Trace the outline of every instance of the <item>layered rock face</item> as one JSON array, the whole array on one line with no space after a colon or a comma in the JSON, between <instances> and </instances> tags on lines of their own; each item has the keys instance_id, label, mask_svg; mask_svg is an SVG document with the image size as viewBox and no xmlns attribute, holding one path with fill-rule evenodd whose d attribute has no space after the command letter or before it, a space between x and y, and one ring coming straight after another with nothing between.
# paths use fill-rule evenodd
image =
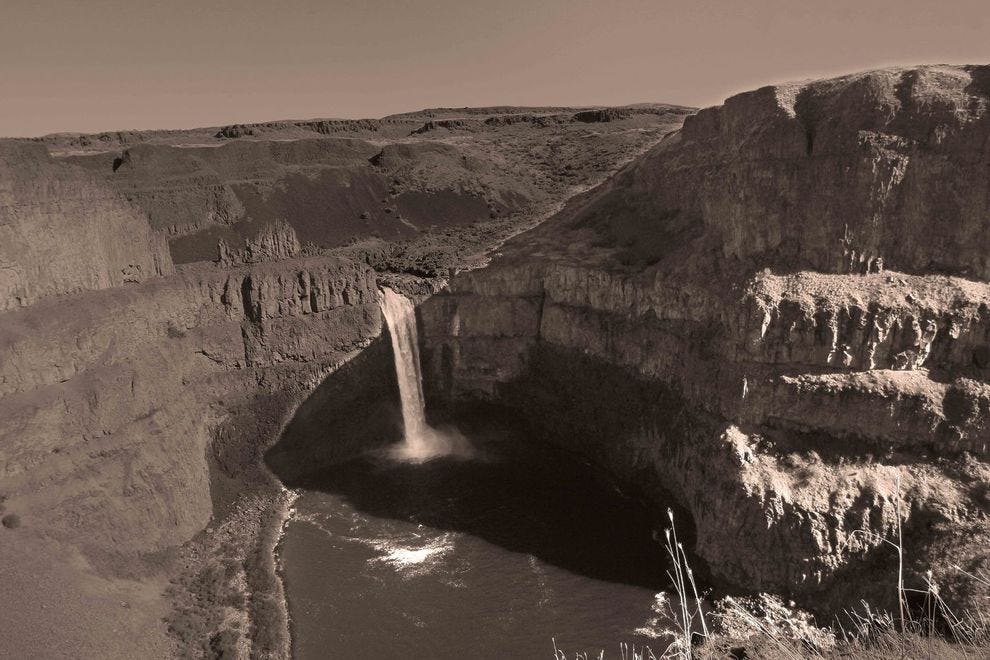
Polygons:
<instances>
[{"instance_id":1,"label":"layered rock face","mask_svg":"<svg viewBox=\"0 0 990 660\"><path fill-rule=\"evenodd\" d=\"M128 561L182 543L204 527L214 513L219 485L209 466L225 459L214 439L232 435L233 450L249 457L263 449L285 415L337 364L378 335L381 327L374 273L343 258L317 257L225 271L209 267L124 289L91 292L63 300L42 302L20 312L5 314L0 331L0 417L0 443L4 448L0 485L7 509L18 513L34 531L82 548L92 560L126 566ZM242 469L251 462L244 460L230 467Z\"/></svg>"},{"instance_id":2,"label":"layered rock face","mask_svg":"<svg viewBox=\"0 0 990 660\"><path fill-rule=\"evenodd\" d=\"M433 407L478 398L511 404L565 445L584 453L649 493L668 490L694 520L697 550L715 580L739 589L781 591L817 609L844 608L860 598L893 601L897 557L884 542L902 534L913 580L931 567L953 599L977 603L983 591L952 567L986 570L990 506L988 350L990 289L983 263L983 224L989 216L986 68L931 68L869 73L835 80L757 90L688 119L684 127L596 191L583 197L537 229L512 241L490 268L457 276L447 290L421 306L427 379Z\"/></svg>"},{"instance_id":3,"label":"layered rock face","mask_svg":"<svg viewBox=\"0 0 990 660\"><path fill-rule=\"evenodd\" d=\"M237 265L275 261L294 257L300 252L301 248L297 235L292 226L278 218L272 225L267 226L254 237L247 240L243 249L232 250L222 238L218 243L218 262L221 267L228 268Z\"/></svg>"},{"instance_id":4,"label":"layered rock face","mask_svg":"<svg viewBox=\"0 0 990 660\"><path fill-rule=\"evenodd\" d=\"M510 404L556 439L652 495L669 491L691 518L696 547L714 581L742 589L788 592L807 605L836 608L893 594L895 556L883 542L902 533L912 574L933 568L947 595L963 603L986 595L949 566L987 570L990 430L990 292L985 223L990 214L987 66L880 71L816 83L763 88L702 112L607 183L575 199L550 221L508 243L491 267L459 275L420 306L426 386L432 408L480 398ZM333 453L319 429L361 427L383 438L396 430L381 401L393 395L372 269L323 249L377 230L390 239L446 236L444 228L559 201L678 124L689 111L663 106L654 114L629 110L439 110L369 125L311 125L306 132L416 131L432 140L388 145L359 139L256 142L255 135L295 136L299 123L228 127L206 136L224 147L185 147L109 135L99 153L53 161L39 144L0 145L0 356L0 504L26 521L20 533L72 546L104 574L147 570L147 561L199 532L248 478L266 480L260 453L279 436L268 463L290 481ZM461 260L493 237L479 230L474 243L457 234L447 247ZM215 261L172 270L163 234L184 262Z\"/></svg>"},{"instance_id":5,"label":"layered rock face","mask_svg":"<svg viewBox=\"0 0 990 660\"><path fill-rule=\"evenodd\" d=\"M25 306L45 297L85 290L102 289L140 281L171 273L173 268L165 239L152 231L142 214L109 186L80 168L52 159L42 145L0 141L0 311Z\"/></svg>"},{"instance_id":6,"label":"layered rock face","mask_svg":"<svg viewBox=\"0 0 990 660\"><path fill-rule=\"evenodd\" d=\"M241 562L264 537L261 527L276 524L280 484L262 465L262 454L297 408L323 380L376 338L381 330L375 274L367 267L339 257L312 257L227 269L208 265L144 283L40 301L24 309L0 312L0 510L22 522L0 538L5 582L14 587L5 602L15 614L0 629L5 648L20 656L117 657L130 653L150 657L185 657L209 641L218 620L252 621L244 604L212 612L209 587L189 597L188 585L214 585L200 580L200 572L215 561L208 541L197 545L213 525L237 529L238 551ZM193 602L205 634L186 639L187 648L171 649L163 617L190 616L184 608L170 612L170 602ZM274 572L243 569L225 577L237 590ZM128 648L106 629L108 619L126 633ZM271 589L252 597L258 602L279 598Z\"/></svg>"}]
</instances>

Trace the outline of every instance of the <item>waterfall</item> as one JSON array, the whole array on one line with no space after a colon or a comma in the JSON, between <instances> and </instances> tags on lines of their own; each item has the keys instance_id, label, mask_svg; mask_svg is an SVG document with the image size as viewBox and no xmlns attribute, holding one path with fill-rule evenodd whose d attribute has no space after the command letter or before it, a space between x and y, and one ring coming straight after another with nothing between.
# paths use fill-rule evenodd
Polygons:
<instances>
[{"instance_id":1,"label":"waterfall","mask_svg":"<svg viewBox=\"0 0 990 660\"><path fill-rule=\"evenodd\" d=\"M467 440L455 432L432 428L426 421L418 338L414 306L408 298L382 286L381 307L391 338L396 376L398 383L404 428L404 442L394 451L397 457L417 462L444 455L467 453Z\"/></svg>"}]
</instances>

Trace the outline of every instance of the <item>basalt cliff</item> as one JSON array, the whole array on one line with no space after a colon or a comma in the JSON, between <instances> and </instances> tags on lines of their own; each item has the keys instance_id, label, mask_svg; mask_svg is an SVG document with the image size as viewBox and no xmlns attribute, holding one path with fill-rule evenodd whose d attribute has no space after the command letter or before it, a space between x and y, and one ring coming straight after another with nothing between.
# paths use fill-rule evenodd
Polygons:
<instances>
[{"instance_id":1,"label":"basalt cliff","mask_svg":"<svg viewBox=\"0 0 990 660\"><path fill-rule=\"evenodd\" d=\"M286 657L288 631L271 549L290 497L282 488L312 469L400 433L390 344L383 339L377 287L386 283L417 299L428 413L436 417L477 402L503 405L649 498L673 497L710 584L724 593L773 591L823 613L866 599L889 606L896 585L897 555L885 541L901 537L909 582L932 570L948 599L965 607L988 595L962 572L987 571L990 503L990 292L986 222L990 222L990 67L902 68L755 90L699 112L679 107L434 109L376 120L283 122L187 131L135 132L0 142L0 555L11 615L0 626L0 642L18 656L143 657ZM118 635L93 635L113 619Z\"/></svg>"},{"instance_id":2,"label":"basalt cliff","mask_svg":"<svg viewBox=\"0 0 990 660\"><path fill-rule=\"evenodd\" d=\"M990 357L990 287L986 262L990 199L990 68L929 67L874 72L823 81L758 89L687 118L684 126L601 187L574 200L556 217L504 246L500 258L483 270L460 275L421 307L429 388L434 406L480 399L508 403L559 440L650 492L669 491L695 524L696 549L714 580L733 587L782 593L813 609L840 608L863 597L891 603L896 593L898 555L887 542L902 537L909 578L918 587L929 569L957 603L979 604L986 587L963 576L988 568Z\"/></svg>"}]
</instances>

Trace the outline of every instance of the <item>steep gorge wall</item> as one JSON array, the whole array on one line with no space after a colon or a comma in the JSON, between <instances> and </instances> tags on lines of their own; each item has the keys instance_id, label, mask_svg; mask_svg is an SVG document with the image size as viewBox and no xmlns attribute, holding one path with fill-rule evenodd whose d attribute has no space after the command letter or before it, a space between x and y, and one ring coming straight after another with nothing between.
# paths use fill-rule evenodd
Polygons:
<instances>
[{"instance_id":1,"label":"steep gorge wall","mask_svg":"<svg viewBox=\"0 0 990 660\"><path fill-rule=\"evenodd\" d=\"M250 467L296 405L337 365L377 336L381 326L373 271L340 258L317 257L225 271L207 267L130 287L87 293L0 315L0 419L0 444L4 447L0 486L6 510L20 515L27 530L82 548L97 565L126 570L136 559L185 542L210 521L219 482L210 476L211 461L232 461L231 450L243 457L227 467L236 471ZM213 446L214 438L233 435L234 449Z\"/></svg>"},{"instance_id":2,"label":"steep gorge wall","mask_svg":"<svg viewBox=\"0 0 990 660\"><path fill-rule=\"evenodd\" d=\"M108 288L170 274L173 268L165 239L152 231L142 214L109 186L80 168L53 160L42 145L4 140L0 145L0 311L29 305L45 297L85 290Z\"/></svg>"},{"instance_id":3,"label":"steep gorge wall","mask_svg":"<svg viewBox=\"0 0 990 660\"><path fill-rule=\"evenodd\" d=\"M982 68L939 68L877 72L817 83L757 90L687 120L685 127L604 185L503 249L504 255L485 270L462 274L420 308L428 389L433 407L477 398L508 403L567 445L649 492L670 491L693 518L698 553L716 579L740 589L780 591L816 608L842 608L863 597L891 603L893 581L877 582L876 573L895 569L883 539L895 537L900 519L914 581L931 567L951 597L973 604L986 594L950 566L981 570L988 568L990 414L988 284L929 271L986 276L972 244L990 211L986 187L986 94ZM899 155L909 172L892 184L883 158ZM808 148L806 111L815 116L813 144ZM898 149L875 150L877 139Z\"/></svg>"},{"instance_id":4,"label":"steep gorge wall","mask_svg":"<svg viewBox=\"0 0 990 660\"><path fill-rule=\"evenodd\" d=\"M934 381L924 363L857 371L823 361L812 368L793 358L795 341L764 332L761 305L749 296L733 304L677 285L564 264L499 265L457 278L450 289L421 306L426 377L432 403L482 399L512 404L566 445L646 489L670 490L690 513L697 530L697 550L715 576L741 588L789 592L803 599L827 591L833 605L858 595L844 592L840 577L882 551L879 539L894 535L898 497L907 513L906 539L916 560L935 563L933 526L959 546L956 556L984 562L987 503L979 488L990 476L984 460L990 447L990 430L986 425L990 388L979 378L955 375ZM832 352L828 335L809 341L823 357ZM904 319L912 312L881 307L881 313ZM965 449L977 459L971 462L953 460ZM977 308L990 289L984 285L971 309ZM964 315L966 300L959 299L953 308ZM931 456L945 456L945 464L929 462ZM958 536L959 529L978 533L973 537ZM802 321L814 325L813 310Z\"/></svg>"}]
</instances>

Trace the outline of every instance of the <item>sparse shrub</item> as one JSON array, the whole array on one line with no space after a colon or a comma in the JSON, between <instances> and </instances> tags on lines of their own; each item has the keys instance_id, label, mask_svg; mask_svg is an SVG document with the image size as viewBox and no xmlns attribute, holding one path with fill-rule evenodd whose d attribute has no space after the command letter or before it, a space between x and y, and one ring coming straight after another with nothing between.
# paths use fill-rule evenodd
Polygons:
<instances>
[{"instance_id":1,"label":"sparse shrub","mask_svg":"<svg viewBox=\"0 0 990 660\"><path fill-rule=\"evenodd\" d=\"M169 594L176 606L166 620L170 634L174 637L182 651L180 657L237 658L236 646L239 633L227 630L223 615L226 607L240 609L244 607L245 597L237 585L242 563L237 559L229 556L214 556L207 561L198 572L170 587ZM225 544L222 549L224 553L237 551L235 547Z\"/></svg>"},{"instance_id":2,"label":"sparse shrub","mask_svg":"<svg viewBox=\"0 0 990 660\"><path fill-rule=\"evenodd\" d=\"M244 569L251 595L249 603L250 623L250 635L252 650L252 657L264 657L268 654L279 652L288 641L284 637L286 631L285 614L281 600L282 596L281 585L275 571L269 544L263 539L244 559Z\"/></svg>"},{"instance_id":3,"label":"sparse shrub","mask_svg":"<svg viewBox=\"0 0 990 660\"><path fill-rule=\"evenodd\" d=\"M167 619L168 630L183 647L191 646L199 639L201 639L202 613L198 608L187 606L175 609Z\"/></svg>"},{"instance_id":4,"label":"sparse shrub","mask_svg":"<svg viewBox=\"0 0 990 660\"><path fill-rule=\"evenodd\" d=\"M668 572L677 599L676 604L665 594L658 594L657 600L675 629L666 632L673 640L661 654L655 654L650 648L619 644L620 660L700 660L758 658L773 660L800 660L804 658L843 658L881 660L903 660L907 658L969 659L990 657L990 615L986 612L953 612L942 598L930 572L926 577L926 589L918 590L904 587L903 564L904 552L901 540L900 511L898 507L897 541L884 538L876 539L897 551L899 560L896 578L899 597L899 616L873 608L865 601L844 613L844 619L836 619L830 627L819 628L810 615L786 605L777 597L765 594L741 599L726 597L717 602L711 614L702 609L692 572L673 525L673 514L668 510L671 526L666 532L666 550L673 562L674 569ZM973 573L954 565L956 571L977 583L990 587L990 575L981 572ZM909 610L907 592L923 596L921 610ZM574 660L604 660L608 657L603 650L597 655L576 654ZM569 660L569 656L553 640L554 660Z\"/></svg>"},{"instance_id":5,"label":"sparse shrub","mask_svg":"<svg viewBox=\"0 0 990 660\"><path fill-rule=\"evenodd\" d=\"M166 332L168 337L176 339L178 338L182 338L186 336L186 332L175 324L174 321L170 320L167 325Z\"/></svg>"},{"instance_id":6,"label":"sparse shrub","mask_svg":"<svg viewBox=\"0 0 990 660\"><path fill-rule=\"evenodd\" d=\"M238 650L237 645L240 638L240 634L234 630L228 629L224 629L214 634L209 641L208 650L208 657L214 660L231 660L238 657Z\"/></svg>"},{"instance_id":7,"label":"sparse shrub","mask_svg":"<svg viewBox=\"0 0 990 660\"><path fill-rule=\"evenodd\" d=\"M282 644L282 620L283 612L281 604L266 596L252 598L251 618L252 622L252 644L254 652L269 653L278 651Z\"/></svg>"},{"instance_id":8,"label":"sparse shrub","mask_svg":"<svg viewBox=\"0 0 990 660\"><path fill-rule=\"evenodd\" d=\"M5 528L10 529L15 529L21 526L21 518L16 514L8 514L3 517L0 521Z\"/></svg>"},{"instance_id":9,"label":"sparse shrub","mask_svg":"<svg viewBox=\"0 0 990 660\"><path fill-rule=\"evenodd\" d=\"M709 638L709 628L701 603L693 571L690 566L682 544L678 539L672 509L667 510L670 527L665 530L665 547L673 565L673 570L667 572L676 592L679 607L675 609L669 602L668 607L671 617L678 629L675 639L668 651L678 652L687 658L692 658L692 649L696 641L703 642ZM700 633L695 630L700 625Z\"/></svg>"}]
</instances>

